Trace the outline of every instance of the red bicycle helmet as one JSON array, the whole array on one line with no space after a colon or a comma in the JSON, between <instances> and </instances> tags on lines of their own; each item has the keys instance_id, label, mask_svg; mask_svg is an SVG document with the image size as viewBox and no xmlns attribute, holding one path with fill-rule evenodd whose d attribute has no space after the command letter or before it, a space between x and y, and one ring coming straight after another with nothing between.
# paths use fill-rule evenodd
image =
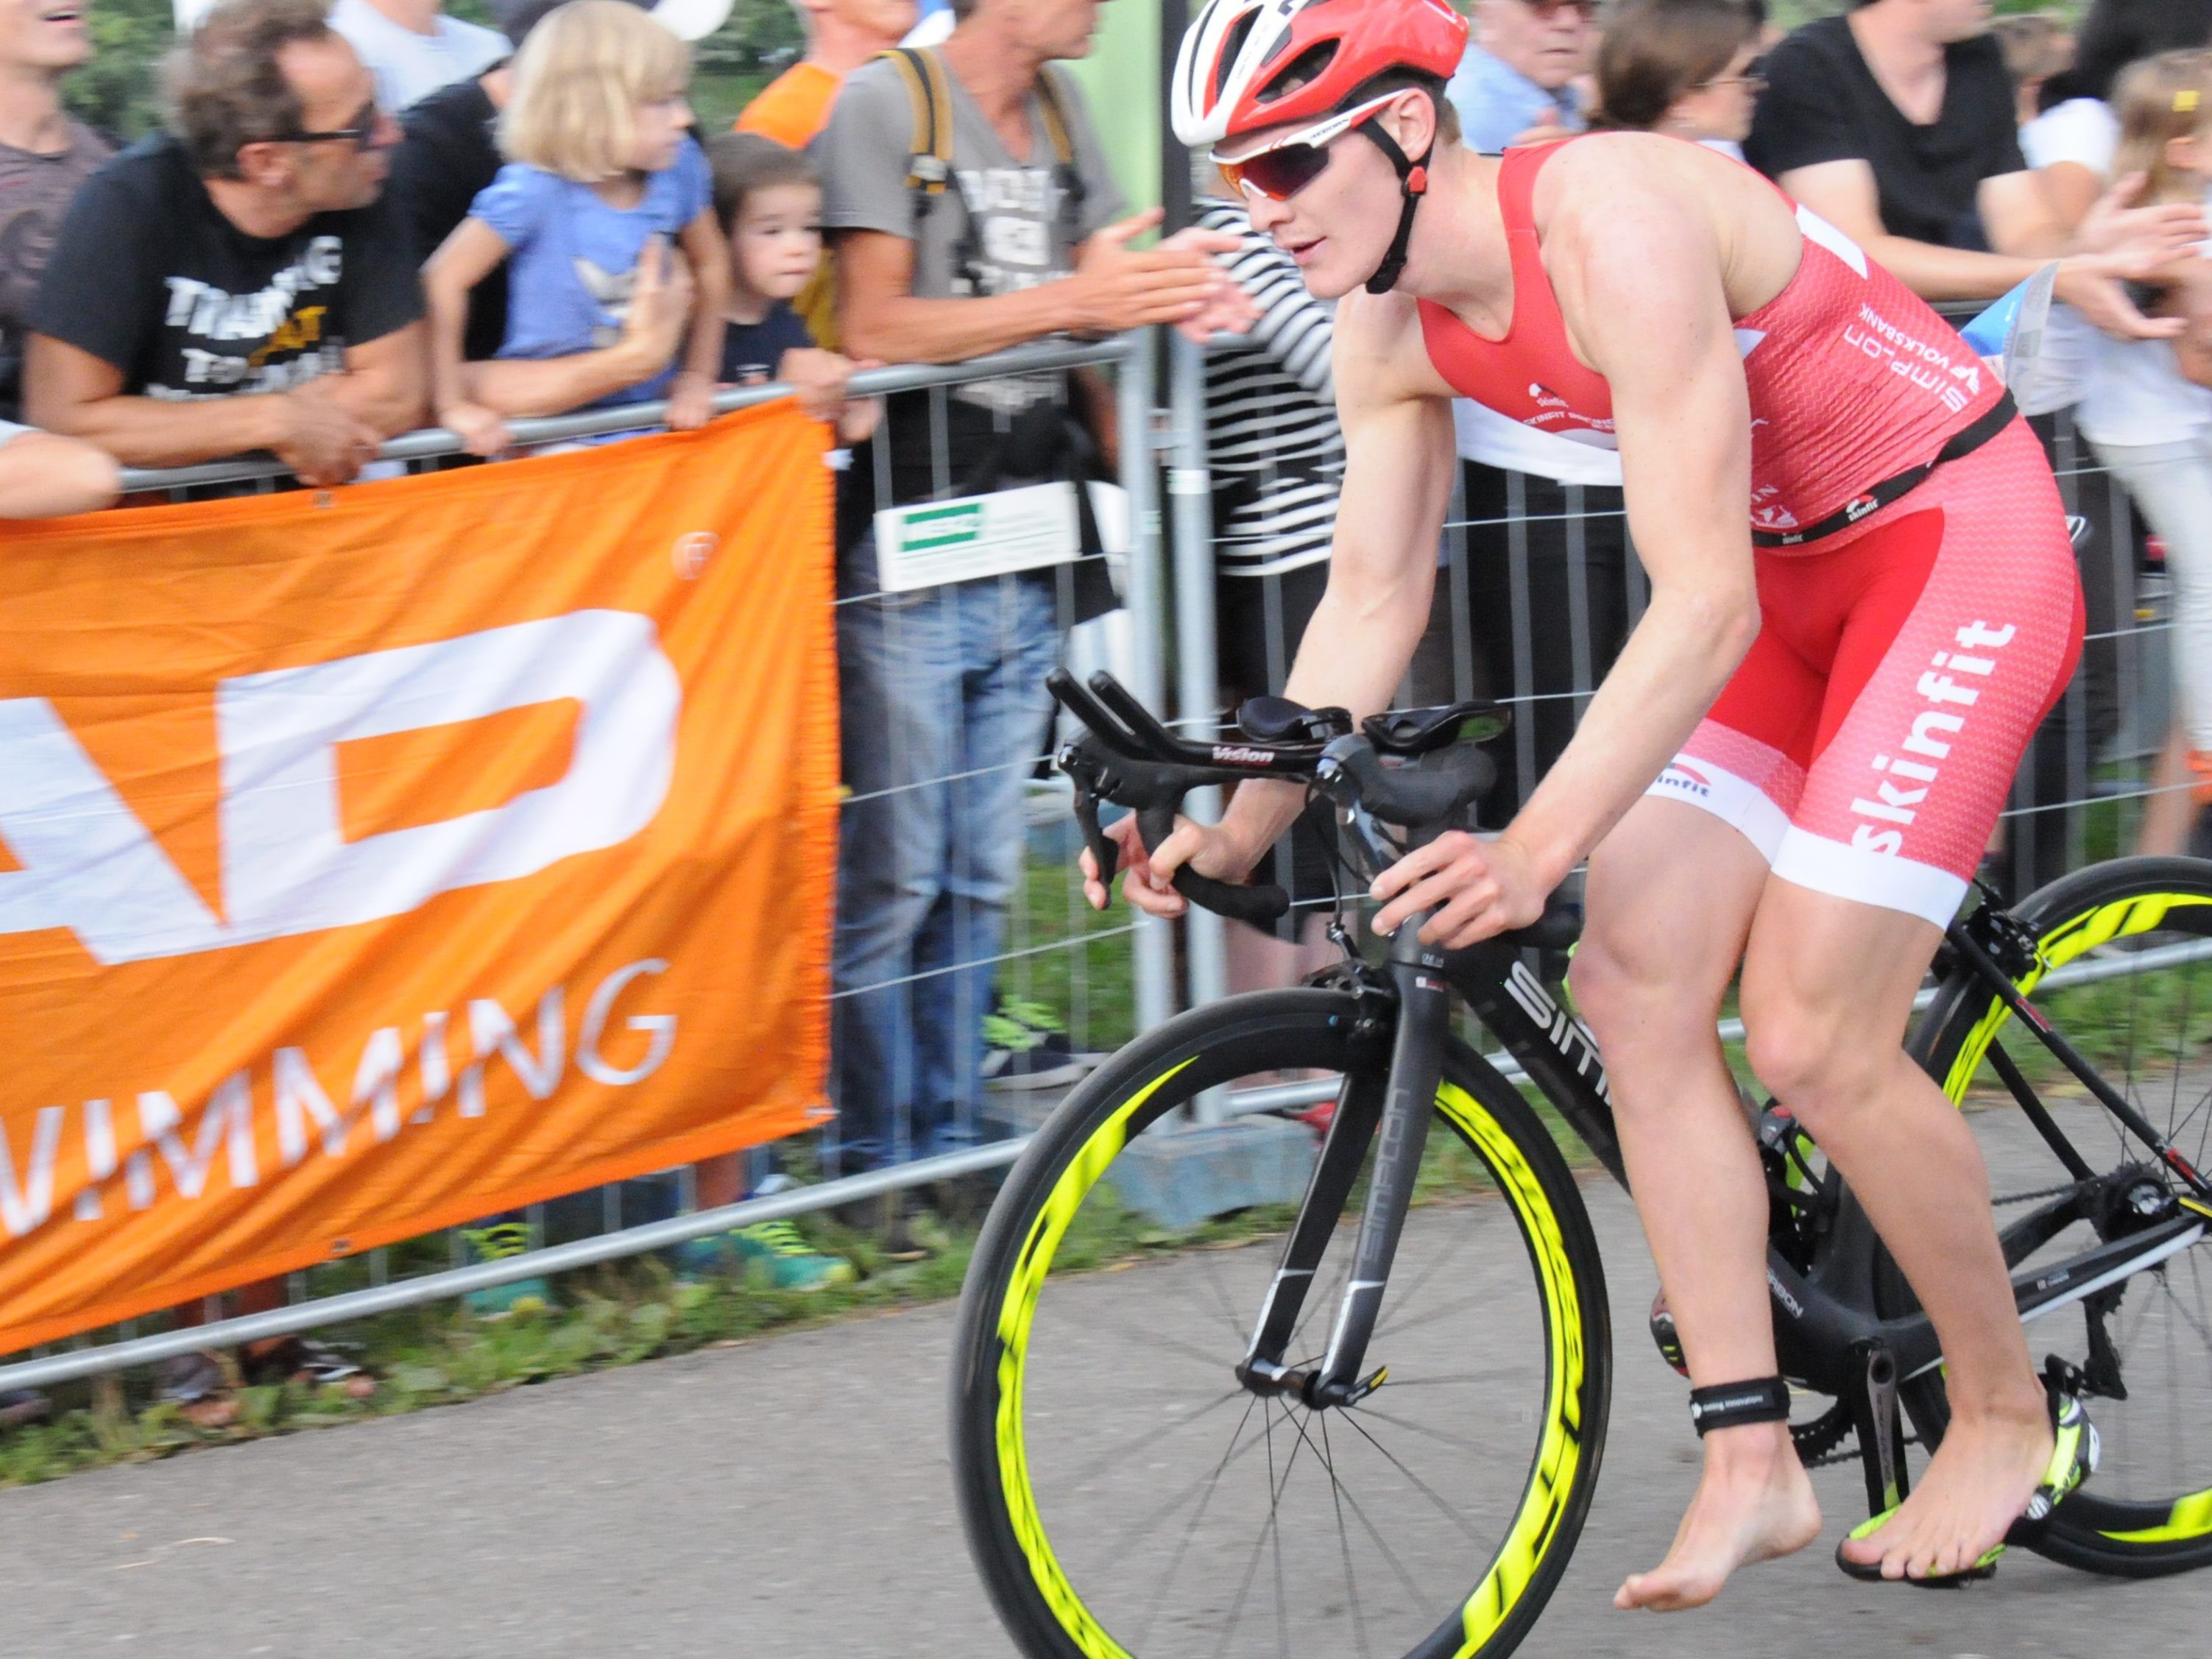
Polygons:
<instances>
[{"instance_id":1,"label":"red bicycle helmet","mask_svg":"<svg viewBox=\"0 0 2212 1659\"><path fill-rule=\"evenodd\" d=\"M1183 37L1172 82L1172 123L1178 139L1191 149L1210 148L1246 133L1323 118L1344 109L1364 87L1394 70L1412 71L1442 83L1459 67L1468 34L1467 21L1443 0L1208 0ZM1382 264L1365 283L1369 292L1382 293L1394 286L1404 263L1415 210L1426 189L1428 154L1412 159L1371 118L1355 128L1389 156L1400 178L1403 203L1397 234Z\"/></svg>"}]
</instances>

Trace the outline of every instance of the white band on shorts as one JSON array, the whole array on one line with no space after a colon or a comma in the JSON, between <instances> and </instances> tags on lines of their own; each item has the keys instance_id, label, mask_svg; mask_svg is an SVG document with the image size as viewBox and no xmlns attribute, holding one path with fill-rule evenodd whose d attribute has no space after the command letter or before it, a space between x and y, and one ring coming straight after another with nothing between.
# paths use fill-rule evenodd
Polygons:
<instances>
[{"instance_id":1,"label":"white band on shorts","mask_svg":"<svg viewBox=\"0 0 2212 1659\"><path fill-rule=\"evenodd\" d=\"M1788 817L1772 799L1751 782L1702 758L1677 756L1646 790L1647 796L1680 801L1711 813L1745 836L1771 866L1790 827Z\"/></svg>"},{"instance_id":2,"label":"white band on shorts","mask_svg":"<svg viewBox=\"0 0 2212 1659\"><path fill-rule=\"evenodd\" d=\"M1773 875L1815 891L1919 916L1942 929L1954 918L1968 884L1966 879L1938 867L1894 855L1872 852L1816 835L1792 824L1770 862Z\"/></svg>"}]
</instances>

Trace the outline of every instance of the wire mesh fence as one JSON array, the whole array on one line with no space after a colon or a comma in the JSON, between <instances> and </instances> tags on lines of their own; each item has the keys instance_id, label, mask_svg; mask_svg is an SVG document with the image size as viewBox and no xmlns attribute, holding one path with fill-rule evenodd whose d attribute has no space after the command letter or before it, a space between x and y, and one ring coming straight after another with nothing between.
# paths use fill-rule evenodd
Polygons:
<instances>
[{"instance_id":1,"label":"wire mesh fence","mask_svg":"<svg viewBox=\"0 0 2212 1659\"><path fill-rule=\"evenodd\" d=\"M1089 909L1073 868L1076 841L1064 788L1047 764L1056 738L1042 679L1048 665L1107 669L1188 727L1218 728L1242 696L1279 691L1326 575L1327 514L1313 515L1323 559L1282 559L1284 521L1254 516L1252 490L1272 501L1271 426L1226 423L1237 376L1189 342L1129 339L1028 348L967 365L877 371L855 379L854 393L885 398L885 424L840 481L838 616L847 785L832 1007L835 1123L814 1143L751 1155L755 1182L779 1158L831 1180L703 1210L689 1169L533 1207L523 1254L491 1258L462 1229L292 1274L279 1305L195 1327L146 1320L0 1367L0 1388L29 1386L378 1314L1004 1167L1082 1066L1188 1003L1298 976L1315 951L1310 921L1336 902L1325 852L1286 842L1276 853L1297 903L1284 937L1265 940L1200 912L1177 927ZM1440 547L1432 620L1400 693L1408 705L1490 696L1516 714L1481 821L1498 828L1557 756L1648 599L1616 488L1464 463ZM2039 422L2069 508L2093 526L2081 554L2090 636L2081 666L2022 769L2002 832L2002 877L2016 894L2136 843L2171 722L2169 584L2122 490L2061 415ZM917 582L882 557L882 511L1110 471L1120 493L1088 491L1073 554L957 581ZM139 500L286 487L275 465L244 461L125 477ZM1023 411L1063 403L1093 412L1090 432L1119 432L1117 457L1024 451ZM547 444L638 426L660 411L635 408L517 425L519 442ZM425 431L388 445L384 462L405 470L444 465L458 447L448 434ZM1309 1103L1297 1086L1211 1103L1201 1115L1231 1115ZM723 410L788 395L771 386L726 392ZM1307 416L1285 405L1269 415L1285 434ZM1222 457L1232 443L1241 459L1226 495ZM1291 482L1312 495L1315 475L1310 454Z\"/></svg>"}]
</instances>

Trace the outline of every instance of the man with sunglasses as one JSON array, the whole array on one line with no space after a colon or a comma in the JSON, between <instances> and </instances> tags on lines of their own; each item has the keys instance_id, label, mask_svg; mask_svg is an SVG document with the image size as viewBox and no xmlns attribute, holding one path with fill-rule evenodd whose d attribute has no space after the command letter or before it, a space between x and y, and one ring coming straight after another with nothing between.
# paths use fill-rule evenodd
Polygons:
<instances>
[{"instance_id":1,"label":"man with sunglasses","mask_svg":"<svg viewBox=\"0 0 2212 1659\"><path fill-rule=\"evenodd\" d=\"M1500 837L1448 831L1376 879L1379 933L1428 913L1422 943L1443 951L1537 920L1549 892L1588 858L1588 927L1573 970L1575 997L1601 1042L1629 1172L1687 1360L1705 1476L1665 1561L1623 1583L1616 1605L1671 1609L1709 1601L1736 1567L1810 1544L1821 1516L1790 1439L1764 1272L1768 1195L1715 1024L1740 962L1749 1063L1845 1175L1933 1318L1948 1364L1953 1422L1907 1504L1838 1551L1854 1577L1957 1577L1977 1570L2033 1501L2063 1502L2094 1463L2069 1401L2039 1383L2015 1316L1974 1137L1901 1048L1914 993L1973 870L2029 732L2069 679L2081 642L2080 595L2057 489L2039 445L1972 349L1853 244L1749 170L1704 148L1641 133L1607 134L1486 157L1455 142L1441 84L1460 61L1465 23L1443 0L1210 0L1186 37L1172 83L1177 135L1212 151L1317 296L1338 299L1334 366L1347 454L1328 581L1286 689L1300 702L1371 714L1390 701L1426 623L1453 465L1449 399L1465 394L1526 425L1619 452L1632 540L1650 582L1650 603L1561 757ZM1174 869L1240 880L1304 805L1296 788L1246 784L1216 826L1184 823L1151 854L1120 826L1132 902L1158 915L1181 913Z\"/></svg>"},{"instance_id":2,"label":"man with sunglasses","mask_svg":"<svg viewBox=\"0 0 2212 1659\"><path fill-rule=\"evenodd\" d=\"M50 261L34 312L25 376L25 411L35 425L91 440L128 465L176 466L258 449L272 452L309 485L352 479L386 439L417 425L424 408L420 290L405 227L382 193L397 125L377 105L371 74L325 21L326 0L226 0L176 49L169 66L170 127L107 164L80 191Z\"/></svg>"}]
</instances>

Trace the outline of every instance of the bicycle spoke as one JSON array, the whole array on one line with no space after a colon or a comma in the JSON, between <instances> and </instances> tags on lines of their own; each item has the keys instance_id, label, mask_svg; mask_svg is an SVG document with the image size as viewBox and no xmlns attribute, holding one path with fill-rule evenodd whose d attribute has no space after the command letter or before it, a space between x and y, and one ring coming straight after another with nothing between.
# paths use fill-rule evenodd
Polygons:
<instances>
[{"instance_id":1,"label":"bicycle spoke","mask_svg":"<svg viewBox=\"0 0 2212 1659\"><path fill-rule=\"evenodd\" d=\"M1377 1344L1484 1304L1493 1298L1485 1293L1476 1293L1459 1302L1379 1328L1370 1341L1370 1350Z\"/></svg>"},{"instance_id":2,"label":"bicycle spoke","mask_svg":"<svg viewBox=\"0 0 2212 1659\"><path fill-rule=\"evenodd\" d=\"M1231 1439L1231 1450L1211 1474L1199 1476L1186 1485L1167 1502L1124 1530L1104 1554L1109 1560L1120 1559L1139 1534L1148 1533L1153 1526L1170 1516L1201 1488L1218 1485L1227 1468L1264 1443L1261 1437L1244 1443L1240 1450L1237 1443L1250 1417L1252 1407L1249 1407ZM1255 1405L1260 1397L1253 1396Z\"/></svg>"},{"instance_id":3,"label":"bicycle spoke","mask_svg":"<svg viewBox=\"0 0 2212 1659\"><path fill-rule=\"evenodd\" d=\"M1395 1552L1391 1549L1362 1506L1340 1480L1335 1480L1334 1488L1350 1507L1355 1518L1359 1521L1416 1604L1423 1603L1428 1596L1413 1580ZM1293 1419L1292 1425L1303 1437L1306 1433L1305 1429Z\"/></svg>"},{"instance_id":4,"label":"bicycle spoke","mask_svg":"<svg viewBox=\"0 0 2212 1659\"><path fill-rule=\"evenodd\" d=\"M1363 1401L1351 1408L1362 1417L1388 1424L1411 1432L1422 1435L1444 1444L1480 1455L1493 1457L1500 1455L1494 1449L1478 1442L1455 1436L1382 1412Z\"/></svg>"},{"instance_id":5,"label":"bicycle spoke","mask_svg":"<svg viewBox=\"0 0 2212 1659\"><path fill-rule=\"evenodd\" d=\"M1470 1524L1445 1500L1416 1474L1351 1414L1347 1413L1344 1419L1396 1468L1403 1477L1425 1496L1455 1526L1472 1540L1480 1545L1486 1542Z\"/></svg>"},{"instance_id":6,"label":"bicycle spoke","mask_svg":"<svg viewBox=\"0 0 2212 1659\"><path fill-rule=\"evenodd\" d=\"M1106 1466L1146 1449L1170 1435L1194 1425L1223 1406L1247 1393L1241 1386L1229 1389L1203 1407L1168 1424L1141 1431L1134 1439L1110 1448L1091 1462L1079 1474L1066 1483L1071 1490L1083 1490Z\"/></svg>"},{"instance_id":7,"label":"bicycle spoke","mask_svg":"<svg viewBox=\"0 0 2212 1659\"><path fill-rule=\"evenodd\" d=\"M1373 1659L1366 1636L1364 1610L1360 1602L1345 1522L1341 1484L1336 1474L1326 1413L1321 1419L1322 1462L1331 1483L1332 1501L1340 1541L1340 1553L1345 1567L1348 1596L1356 1638L1360 1653L1367 1659Z\"/></svg>"},{"instance_id":8,"label":"bicycle spoke","mask_svg":"<svg viewBox=\"0 0 2212 1659\"><path fill-rule=\"evenodd\" d=\"M1150 1632L1163 1601L1188 1553L1190 1541L1218 1488L1219 1479L1235 1454L1236 1443L1255 1407L1261 1404L1258 1395L1251 1395L1230 1447L1207 1483L1206 1493L1188 1522L1176 1550L1170 1555L1168 1573L1155 1589L1153 1597L1139 1632L1137 1647L1140 1650L1146 1646Z\"/></svg>"}]
</instances>

